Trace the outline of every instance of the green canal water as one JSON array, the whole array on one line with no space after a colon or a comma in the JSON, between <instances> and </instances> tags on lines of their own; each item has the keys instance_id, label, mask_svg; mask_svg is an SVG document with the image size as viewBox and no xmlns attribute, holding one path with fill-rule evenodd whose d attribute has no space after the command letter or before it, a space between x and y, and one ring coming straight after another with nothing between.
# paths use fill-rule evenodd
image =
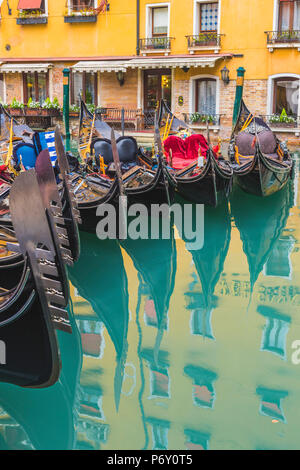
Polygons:
<instances>
[{"instance_id":1,"label":"green canal water","mask_svg":"<svg viewBox=\"0 0 300 470\"><path fill-rule=\"evenodd\" d=\"M171 226L170 240L101 241L93 234L81 234L81 258L69 272L71 299L70 309L73 325L73 335L58 332L63 370L58 384L46 390L26 390L0 383L0 449L168 449L172 450L257 449L300 449L300 443L300 199L298 193L299 177L297 171L293 183L280 193L263 200L243 193L235 186L229 205L222 205L217 209L204 208L204 246L194 251L190 241L180 238L178 225Z\"/></svg>"}]
</instances>

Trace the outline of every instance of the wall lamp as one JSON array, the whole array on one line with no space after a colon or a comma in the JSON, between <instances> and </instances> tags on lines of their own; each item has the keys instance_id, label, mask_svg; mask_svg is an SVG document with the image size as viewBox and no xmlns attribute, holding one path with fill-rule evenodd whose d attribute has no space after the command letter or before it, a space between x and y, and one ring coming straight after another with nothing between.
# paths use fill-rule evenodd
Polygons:
<instances>
[{"instance_id":1,"label":"wall lamp","mask_svg":"<svg viewBox=\"0 0 300 470\"><path fill-rule=\"evenodd\" d=\"M116 71L116 76L118 81L121 87L122 85L123 87L125 80L125 73L122 71L118 71L117 73Z\"/></svg>"},{"instance_id":2,"label":"wall lamp","mask_svg":"<svg viewBox=\"0 0 300 470\"><path fill-rule=\"evenodd\" d=\"M229 72L228 68L225 65L224 67L221 71L221 76L222 80L225 85L228 85L230 81Z\"/></svg>"}]
</instances>

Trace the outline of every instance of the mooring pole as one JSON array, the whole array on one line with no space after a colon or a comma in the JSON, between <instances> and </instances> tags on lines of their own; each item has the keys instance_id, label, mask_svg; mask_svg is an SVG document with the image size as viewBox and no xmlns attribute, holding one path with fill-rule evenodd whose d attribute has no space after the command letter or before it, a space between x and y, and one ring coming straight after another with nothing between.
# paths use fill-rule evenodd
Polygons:
<instances>
[{"instance_id":1,"label":"mooring pole","mask_svg":"<svg viewBox=\"0 0 300 470\"><path fill-rule=\"evenodd\" d=\"M244 80L245 70L242 66L237 69L236 93L235 100L233 114L233 119L232 123L234 128L237 121L240 109L242 99L243 95Z\"/></svg>"},{"instance_id":2,"label":"mooring pole","mask_svg":"<svg viewBox=\"0 0 300 470\"><path fill-rule=\"evenodd\" d=\"M65 127L66 141L66 151L70 151L70 135L69 116L69 99L70 87L69 83L70 75L70 69L66 68L63 71L63 115Z\"/></svg>"}]
</instances>

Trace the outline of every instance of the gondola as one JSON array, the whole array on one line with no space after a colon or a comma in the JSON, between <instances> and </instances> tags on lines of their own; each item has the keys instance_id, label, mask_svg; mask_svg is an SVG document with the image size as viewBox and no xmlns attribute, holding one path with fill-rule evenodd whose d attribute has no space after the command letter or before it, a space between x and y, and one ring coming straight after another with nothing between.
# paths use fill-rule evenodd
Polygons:
<instances>
[{"instance_id":1,"label":"gondola","mask_svg":"<svg viewBox=\"0 0 300 470\"><path fill-rule=\"evenodd\" d=\"M34 168L36 159L40 152L48 149L47 143L41 137L40 133L34 131L27 126L20 124L0 105L0 158L6 163L10 141L12 141L13 147L13 157L9 163L0 167L0 224L11 227L8 199L9 189L15 175L22 165L25 169ZM70 157L70 160L76 160L77 165L73 165L72 169L62 183L65 188L66 184L72 191L76 202L83 211L83 220L80 228L88 230L95 231L96 224L98 220L96 217L96 209L99 204L107 200L102 196L106 191L102 186L103 180L95 175L86 177L85 173L77 170L79 169L77 160ZM65 157L65 151L62 152L60 147L60 155L57 155L58 160ZM56 173L60 172L59 164L57 160L55 167Z\"/></svg>"},{"instance_id":2,"label":"gondola","mask_svg":"<svg viewBox=\"0 0 300 470\"><path fill-rule=\"evenodd\" d=\"M269 257L276 242L282 233L286 225L290 209L293 204L291 198L292 192L288 184L282 191L278 192L267 198L261 199L257 196L247 196L238 186L234 189L231 200L231 210L243 244L243 250L247 258L248 262L250 277L250 301L252 296L255 284L263 268Z\"/></svg>"},{"instance_id":3,"label":"gondola","mask_svg":"<svg viewBox=\"0 0 300 470\"><path fill-rule=\"evenodd\" d=\"M63 266L58 276L63 280L64 295L68 303L68 284L63 263L71 264L77 260L79 256L79 237L77 225L78 213L73 201L66 174L63 174L62 181L62 186L59 193L50 159L48 150L43 150L36 159L35 168L44 205L47 215L48 221L52 226L52 232L56 244L60 247L59 254L61 253L62 259L59 266ZM18 279L19 275L23 268L24 260L21 254L12 252L8 244L15 241L11 218L9 208L9 192L7 192L7 207L5 224L0 220L0 238L1 242L0 263L0 273L6 271L6 281L9 285L5 287L13 288L14 279ZM63 159L61 159L61 165L63 168Z\"/></svg>"},{"instance_id":4,"label":"gondola","mask_svg":"<svg viewBox=\"0 0 300 470\"><path fill-rule=\"evenodd\" d=\"M71 282L77 290L80 296L86 299L91 305L95 313L104 325L113 343L116 353L116 363L114 381L114 390L115 402L117 409L119 406L124 370L127 355L128 345L127 340L129 317L129 313L128 304L129 300L128 291L128 283L121 251L117 241L113 240L99 241L96 235L82 232L81 235L81 256L77 264L73 267L68 269L69 277Z\"/></svg>"},{"instance_id":5,"label":"gondola","mask_svg":"<svg viewBox=\"0 0 300 470\"><path fill-rule=\"evenodd\" d=\"M62 271L60 249L56 243L52 233L52 228L48 221L36 175L34 169L20 174L15 180L10 191L10 212L17 242L16 246L25 259L23 270L15 288L9 289L5 288L5 271L2 271L0 282L0 328L1 346L4 347L5 356L0 365L0 381L17 385L22 387L39 388L48 387L56 383L59 377L61 365L55 327L68 332L72 332L68 314L64 307L67 303L63 293L63 281L58 274ZM31 202L31 210L27 211L28 207L27 197Z\"/></svg>"},{"instance_id":6,"label":"gondola","mask_svg":"<svg viewBox=\"0 0 300 470\"><path fill-rule=\"evenodd\" d=\"M160 132L163 136L163 146L167 163L165 170L171 186L183 197L193 202L201 204L206 204L215 207L224 200L228 198L232 188L233 171L230 165L223 157L218 146L213 149L210 143L209 132L206 140L202 134L197 134L193 133L185 122L180 120L173 115L165 101L162 99L157 112L157 121Z\"/></svg>"},{"instance_id":7,"label":"gondola","mask_svg":"<svg viewBox=\"0 0 300 470\"><path fill-rule=\"evenodd\" d=\"M279 141L276 136L262 118L253 116L242 100L238 118L232 134L229 150L229 157L234 173L234 178L242 189L247 192L262 197L269 196L283 188L287 184L292 174L293 166L293 162L285 144Z\"/></svg>"},{"instance_id":8,"label":"gondola","mask_svg":"<svg viewBox=\"0 0 300 470\"><path fill-rule=\"evenodd\" d=\"M163 174L162 162L158 156L154 159L147 156L138 145L134 137L126 136L122 136L115 132L116 142L122 175L122 185L124 189L124 195L128 197L129 202L139 202L147 204L168 202L168 188L165 187L166 181ZM88 171L95 175L96 170L97 181L102 180L106 191L104 198L104 202L113 201L119 195L115 161L112 148L111 136L112 130L108 124L92 115L82 100L81 105L79 135L79 151L82 162L86 162Z\"/></svg>"}]
</instances>

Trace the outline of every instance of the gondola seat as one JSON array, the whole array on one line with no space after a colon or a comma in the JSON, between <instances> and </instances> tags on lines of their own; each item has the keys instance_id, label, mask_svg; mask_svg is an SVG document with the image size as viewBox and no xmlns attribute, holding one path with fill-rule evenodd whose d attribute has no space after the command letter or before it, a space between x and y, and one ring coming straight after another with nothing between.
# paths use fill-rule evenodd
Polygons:
<instances>
[{"instance_id":1,"label":"gondola seat","mask_svg":"<svg viewBox=\"0 0 300 470\"><path fill-rule=\"evenodd\" d=\"M135 162L137 158L138 150L138 146L136 141L133 137L129 137L123 136L125 137L120 137L117 141L117 147L119 155L120 161L122 163L128 163Z\"/></svg>"},{"instance_id":2,"label":"gondola seat","mask_svg":"<svg viewBox=\"0 0 300 470\"><path fill-rule=\"evenodd\" d=\"M251 158L255 155L256 145L256 136L247 132L240 132L236 138L236 146L238 149L239 156ZM259 146L262 153L271 157L278 159L278 155L276 151L277 147L276 139L272 131L266 130L259 133L257 137L259 142Z\"/></svg>"},{"instance_id":3,"label":"gondola seat","mask_svg":"<svg viewBox=\"0 0 300 470\"><path fill-rule=\"evenodd\" d=\"M199 147L201 151L200 153L202 157L206 158L208 147L207 143L205 139L202 135L198 134L193 134L184 140L177 136L169 136L164 142L164 147L166 156L169 164L170 162L170 149L172 152L172 167L177 170L180 170L194 163L198 159L199 155Z\"/></svg>"},{"instance_id":4,"label":"gondola seat","mask_svg":"<svg viewBox=\"0 0 300 470\"><path fill-rule=\"evenodd\" d=\"M111 143L108 139L98 139L93 142L92 147L92 152L94 152L97 165L98 167L100 164L100 156L103 157L105 166L106 165L108 165L113 162L113 157Z\"/></svg>"},{"instance_id":5,"label":"gondola seat","mask_svg":"<svg viewBox=\"0 0 300 470\"><path fill-rule=\"evenodd\" d=\"M13 150L13 155L16 165L19 165L21 162L25 169L26 171L35 167L36 157L36 153L34 145L28 143L24 143L22 142L15 146Z\"/></svg>"}]
</instances>

